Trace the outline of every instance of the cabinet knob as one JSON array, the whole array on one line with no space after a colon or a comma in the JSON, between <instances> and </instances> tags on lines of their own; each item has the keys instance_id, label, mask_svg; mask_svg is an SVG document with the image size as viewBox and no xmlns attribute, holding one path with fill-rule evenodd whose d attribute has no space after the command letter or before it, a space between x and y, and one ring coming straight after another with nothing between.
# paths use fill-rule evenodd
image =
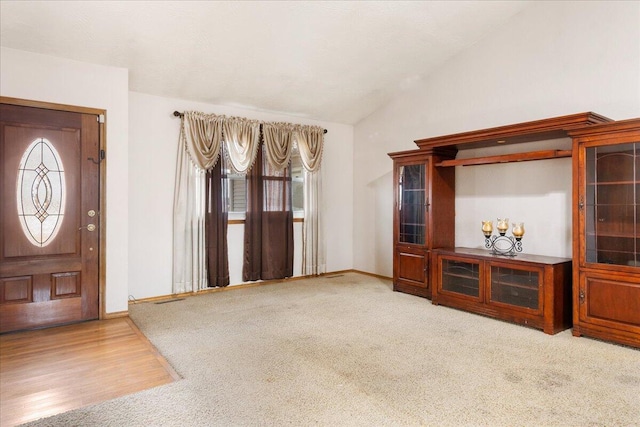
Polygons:
<instances>
[{"instance_id":1,"label":"cabinet knob","mask_svg":"<svg viewBox=\"0 0 640 427\"><path fill-rule=\"evenodd\" d=\"M584 290L580 290L579 295L579 300L580 304L583 304L585 300L585 294Z\"/></svg>"}]
</instances>

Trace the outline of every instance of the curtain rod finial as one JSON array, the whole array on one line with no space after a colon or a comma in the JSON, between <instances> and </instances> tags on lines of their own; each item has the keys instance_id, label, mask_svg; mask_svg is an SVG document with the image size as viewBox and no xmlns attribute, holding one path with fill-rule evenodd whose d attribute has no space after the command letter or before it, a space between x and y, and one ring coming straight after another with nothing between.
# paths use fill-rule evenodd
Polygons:
<instances>
[{"instance_id":1,"label":"curtain rod finial","mask_svg":"<svg viewBox=\"0 0 640 427\"><path fill-rule=\"evenodd\" d=\"M174 111L173 114L176 117L182 117L183 115L184 114L177 111Z\"/></svg>"}]
</instances>

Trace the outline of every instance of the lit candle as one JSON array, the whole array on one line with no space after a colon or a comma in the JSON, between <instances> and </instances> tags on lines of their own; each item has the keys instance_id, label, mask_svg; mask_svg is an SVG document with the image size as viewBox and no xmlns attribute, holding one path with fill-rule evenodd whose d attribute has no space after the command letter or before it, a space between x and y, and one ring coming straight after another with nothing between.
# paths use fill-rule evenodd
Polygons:
<instances>
[{"instance_id":1,"label":"lit candle","mask_svg":"<svg viewBox=\"0 0 640 427\"><path fill-rule=\"evenodd\" d=\"M525 223L522 222L518 223L514 223L513 226L512 233L514 237L518 240L520 240L523 236L525 232L524 228L524 224Z\"/></svg>"},{"instance_id":2,"label":"lit candle","mask_svg":"<svg viewBox=\"0 0 640 427\"><path fill-rule=\"evenodd\" d=\"M493 230L493 226L492 221L482 221L482 230L485 236L487 237L491 236Z\"/></svg>"},{"instance_id":3,"label":"lit candle","mask_svg":"<svg viewBox=\"0 0 640 427\"><path fill-rule=\"evenodd\" d=\"M497 228L501 236L504 236L509 227L509 220L508 218L502 219L498 218L497 221Z\"/></svg>"}]
</instances>

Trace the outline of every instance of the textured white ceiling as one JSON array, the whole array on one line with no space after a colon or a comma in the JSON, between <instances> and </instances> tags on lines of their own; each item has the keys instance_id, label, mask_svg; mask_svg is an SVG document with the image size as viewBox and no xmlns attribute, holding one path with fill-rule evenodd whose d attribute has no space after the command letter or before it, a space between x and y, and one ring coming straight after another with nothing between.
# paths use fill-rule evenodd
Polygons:
<instances>
[{"instance_id":1,"label":"textured white ceiling","mask_svg":"<svg viewBox=\"0 0 640 427\"><path fill-rule=\"evenodd\" d=\"M0 5L0 42L2 46L94 63L129 68L129 90L150 94L283 113L353 125L387 102L399 91L410 90L413 84L455 54L471 45L525 7L528 2L510 1L180 1L2 1Z\"/></svg>"}]
</instances>

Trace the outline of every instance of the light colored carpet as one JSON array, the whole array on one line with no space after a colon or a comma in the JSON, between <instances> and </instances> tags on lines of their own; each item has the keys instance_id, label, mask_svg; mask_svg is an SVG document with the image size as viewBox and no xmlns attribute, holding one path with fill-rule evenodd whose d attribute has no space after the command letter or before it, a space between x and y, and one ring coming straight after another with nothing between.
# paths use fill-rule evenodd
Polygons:
<instances>
[{"instance_id":1,"label":"light colored carpet","mask_svg":"<svg viewBox=\"0 0 640 427\"><path fill-rule=\"evenodd\" d=\"M139 393L35 422L32 426L378 426L640 426L640 350L591 339L572 337L570 330L551 336L536 330L432 304L425 299L391 291L391 282L355 273L332 278L300 280L198 296L166 304L147 303L130 306L130 317L184 379Z\"/></svg>"}]
</instances>

